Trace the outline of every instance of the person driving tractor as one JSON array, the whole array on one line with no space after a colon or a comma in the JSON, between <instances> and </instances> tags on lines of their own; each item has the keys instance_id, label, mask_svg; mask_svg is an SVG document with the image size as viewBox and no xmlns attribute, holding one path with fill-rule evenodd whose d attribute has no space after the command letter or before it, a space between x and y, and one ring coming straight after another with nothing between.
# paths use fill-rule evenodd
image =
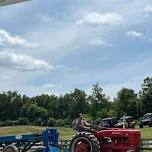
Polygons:
<instances>
[{"instance_id":1,"label":"person driving tractor","mask_svg":"<svg viewBox=\"0 0 152 152\"><path fill-rule=\"evenodd\" d=\"M82 114L78 114L78 117L76 121L75 128L76 130L80 132L81 131L90 131L88 132L92 131L90 128L92 125L86 121L84 119Z\"/></svg>"}]
</instances>

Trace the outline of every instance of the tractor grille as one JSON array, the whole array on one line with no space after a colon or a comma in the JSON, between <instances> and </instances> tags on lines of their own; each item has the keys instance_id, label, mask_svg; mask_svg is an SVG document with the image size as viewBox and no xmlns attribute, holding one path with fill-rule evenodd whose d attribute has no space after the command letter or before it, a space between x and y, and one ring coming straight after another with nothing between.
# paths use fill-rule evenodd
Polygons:
<instances>
[{"instance_id":1,"label":"tractor grille","mask_svg":"<svg viewBox=\"0 0 152 152\"><path fill-rule=\"evenodd\" d=\"M135 135L134 136L134 140L133 140L135 145L139 145L140 143L140 136L141 135L137 134Z\"/></svg>"},{"instance_id":2,"label":"tractor grille","mask_svg":"<svg viewBox=\"0 0 152 152\"><path fill-rule=\"evenodd\" d=\"M125 145L129 145L129 142L128 137L114 137L113 139L112 137L112 142L113 146L120 146Z\"/></svg>"}]
</instances>

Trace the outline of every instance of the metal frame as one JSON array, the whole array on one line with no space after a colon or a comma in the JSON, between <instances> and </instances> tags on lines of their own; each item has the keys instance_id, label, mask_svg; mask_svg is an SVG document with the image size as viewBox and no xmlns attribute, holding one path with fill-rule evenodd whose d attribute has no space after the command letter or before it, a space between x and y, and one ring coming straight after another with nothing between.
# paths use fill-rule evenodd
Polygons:
<instances>
[{"instance_id":1,"label":"metal frame","mask_svg":"<svg viewBox=\"0 0 152 152\"><path fill-rule=\"evenodd\" d=\"M141 151L144 152L142 151L147 150L152 151L152 139L141 139Z\"/></svg>"},{"instance_id":2,"label":"metal frame","mask_svg":"<svg viewBox=\"0 0 152 152\"><path fill-rule=\"evenodd\" d=\"M18 146L19 151L22 152L26 152L33 147L37 143L43 142L44 152L48 152L50 151L50 147L57 147L58 145L58 138L59 134L56 129L47 128L47 129L42 132L43 133L27 134L14 135L6 136L0 136L0 146L2 149L6 146L12 144L16 146L17 148Z\"/></svg>"}]
</instances>

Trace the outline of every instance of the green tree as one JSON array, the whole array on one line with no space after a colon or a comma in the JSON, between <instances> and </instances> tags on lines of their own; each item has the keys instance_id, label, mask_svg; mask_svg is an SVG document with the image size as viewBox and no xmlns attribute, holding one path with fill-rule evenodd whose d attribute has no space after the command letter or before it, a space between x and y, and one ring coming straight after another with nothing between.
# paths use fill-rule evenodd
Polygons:
<instances>
[{"instance_id":1,"label":"green tree","mask_svg":"<svg viewBox=\"0 0 152 152\"><path fill-rule=\"evenodd\" d=\"M29 120L34 122L38 120L40 118L44 121L46 121L48 118L48 112L45 108L38 106L35 104L31 104L28 108L28 114Z\"/></svg>"},{"instance_id":2,"label":"green tree","mask_svg":"<svg viewBox=\"0 0 152 152\"><path fill-rule=\"evenodd\" d=\"M20 93L19 95L15 90L14 92L8 91L9 92L4 92L0 94L0 119L4 121L5 120L16 120L16 118L18 118L20 116L23 103L22 100Z\"/></svg>"},{"instance_id":3,"label":"green tree","mask_svg":"<svg viewBox=\"0 0 152 152\"><path fill-rule=\"evenodd\" d=\"M142 90L140 92L142 110L143 114L147 113L150 112L148 113L152 112L152 77L148 77L146 78L145 78L143 83L142 86Z\"/></svg>"},{"instance_id":4,"label":"green tree","mask_svg":"<svg viewBox=\"0 0 152 152\"><path fill-rule=\"evenodd\" d=\"M125 114L135 116L137 115L137 103L138 105L137 95L134 91L134 90L126 88L122 88L118 93L117 95L117 99L116 97L114 101L115 107L115 111L118 117L119 116L123 116Z\"/></svg>"},{"instance_id":5,"label":"green tree","mask_svg":"<svg viewBox=\"0 0 152 152\"><path fill-rule=\"evenodd\" d=\"M97 82L94 86L93 84L92 93L93 94L88 97L88 100L90 104L90 113L92 116L92 117L96 118L97 116L101 117L105 117L109 114L107 114L109 110L109 105L110 105L108 100L109 99L105 97L107 96L103 93L103 90Z\"/></svg>"},{"instance_id":6,"label":"green tree","mask_svg":"<svg viewBox=\"0 0 152 152\"><path fill-rule=\"evenodd\" d=\"M78 117L76 116L80 113L86 113L87 111L88 104L87 103L86 96L87 96L85 92L81 90L77 89L75 89L74 92L73 91L70 95L70 97L69 112L71 116L71 118L73 118Z\"/></svg>"}]
</instances>

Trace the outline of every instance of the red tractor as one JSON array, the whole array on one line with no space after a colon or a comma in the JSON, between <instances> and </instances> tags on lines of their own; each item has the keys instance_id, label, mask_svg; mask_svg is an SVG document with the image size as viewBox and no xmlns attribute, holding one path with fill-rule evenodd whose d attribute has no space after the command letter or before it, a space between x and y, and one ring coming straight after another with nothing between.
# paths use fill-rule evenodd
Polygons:
<instances>
[{"instance_id":1,"label":"red tractor","mask_svg":"<svg viewBox=\"0 0 152 152\"><path fill-rule=\"evenodd\" d=\"M112 128L110 129L97 131L93 133L94 132L86 132L88 131L79 132L74 136L70 143L70 152L129 152L139 152L140 150L140 137L141 135L139 130L124 129Z\"/></svg>"}]
</instances>

